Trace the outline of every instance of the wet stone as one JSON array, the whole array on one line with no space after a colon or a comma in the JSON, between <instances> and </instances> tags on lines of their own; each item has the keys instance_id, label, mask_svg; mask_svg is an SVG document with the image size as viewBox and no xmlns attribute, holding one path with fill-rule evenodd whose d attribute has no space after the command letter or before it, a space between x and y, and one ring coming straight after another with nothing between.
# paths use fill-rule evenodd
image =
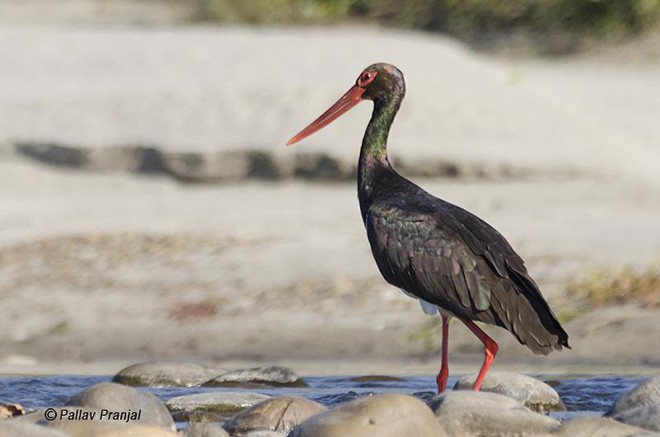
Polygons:
<instances>
[{"instance_id":1,"label":"wet stone","mask_svg":"<svg viewBox=\"0 0 660 437\"><path fill-rule=\"evenodd\" d=\"M123 369L115 375L112 382L133 386L164 387L189 387L200 386L205 382L217 375L226 371L224 368L188 363L156 362L146 362L132 365Z\"/></svg>"},{"instance_id":2,"label":"wet stone","mask_svg":"<svg viewBox=\"0 0 660 437\"><path fill-rule=\"evenodd\" d=\"M614 416L624 411L643 406L658 404L660 403L660 376L657 376L641 383L633 389L621 395L610 412L608 412L608 416Z\"/></svg>"},{"instance_id":3,"label":"wet stone","mask_svg":"<svg viewBox=\"0 0 660 437\"><path fill-rule=\"evenodd\" d=\"M224 373L202 384L206 387L231 387L256 388L264 386L283 387L307 387L308 385L298 374L289 368L278 366L271 366L267 367L262 367L236 370Z\"/></svg>"},{"instance_id":4,"label":"wet stone","mask_svg":"<svg viewBox=\"0 0 660 437\"><path fill-rule=\"evenodd\" d=\"M139 417L129 416L131 423L137 423L155 425L171 430L176 430L173 419L162 401L154 395L124 385L113 383L100 383L86 389L69 400L66 406L82 406L115 412L132 413L139 412Z\"/></svg>"},{"instance_id":5,"label":"wet stone","mask_svg":"<svg viewBox=\"0 0 660 437\"><path fill-rule=\"evenodd\" d=\"M10 402L0 401L0 419L5 419L17 416L24 415L25 411L23 407L19 404Z\"/></svg>"},{"instance_id":6,"label":"wet stone","mask_svg":"<svg viewBox=\"0 0 660 437\"><path fill-rule=\"evenodd\" d=\"M653 431L660 432L660 375L642 383L632 390L624 394L618 399L613 408L608 414L612 418L623 423L639 427Z\"/></svg>"},{"instance_id":7,"label":"wet stone","mask_svg":"<svg viewBox=\"0 0 660 437\"><path fill-rule=\"evenodd\" d=\"M530 410L539 412L558 411L565 411L566 409L557 392L549 385L543 382L525 375L502 372L489 372L484 379L481 389L482 392L490 392L499 394L510 397L519 401ZM454 386L454 390L471 390L477 375L473 374L462 377Z\"/></svg>"},{"instance_id":8,"label":"wet stone","mask_svg":"<svg viewBox=\"0 0 660 437\"><path fill-rule=\"evenodd\" d=\"M344 437L349 436L372 437L443 437L448 436L436 420L431 411L424 403L411 396L396 394L385 394L359 398L328 411L311 417L298 426L290 433L288 437Z\"/></svg>"},{"instance_id":9,"label":"wet stone","mask_svg":"<svg viewBox=\"0 0 660 437\"><path fill-rule=\"evenodd\" d=\"M430 407L434 411L440 425L451 435L485 436L494 437L516 435L523 435L546 434L558 427L560 423L554 419L529 410L518 401L512 398L497 393L465 391L452 391L441 395L433 399L430 403Z\"/></svg>"},{"instance_id":10,"label":"wet stone","mask_svg":"<svg viewBox=\"0 0 660 437\"><path fill-rule=\"evenodd\" d=\"M224 428L233 435L241 435L255 431L275 431L283 433L287 433L308 418L327 410L325 406L310 400L299 397L277 397L260 402L240 412L234 416L224 424Z\"/></svg>"},{"instance_id":11,"label":"wet stone","mask_svg":"<svg viewBox=\"0 0 660 437\"><path fill-rule=\"evenodd\" d=\"M168 400L165 404L176 421L223 421L238 412L257 403L270 398L269 396L254 393L236 392L215 392L211 393L204 393L175 397Z\"/></svg>"},{"instance_id":12,"label":"wet stone","mask_svg":"<svg viewBox=\"0 0 660 437\"><path fill-rule=\"evenodd\" d=\"M374 382L403 382L404 379L396 377L384 375L364 375L362 376L354 377L350 379L353 382L363 383Z\"/></svg>"}]
</instances>

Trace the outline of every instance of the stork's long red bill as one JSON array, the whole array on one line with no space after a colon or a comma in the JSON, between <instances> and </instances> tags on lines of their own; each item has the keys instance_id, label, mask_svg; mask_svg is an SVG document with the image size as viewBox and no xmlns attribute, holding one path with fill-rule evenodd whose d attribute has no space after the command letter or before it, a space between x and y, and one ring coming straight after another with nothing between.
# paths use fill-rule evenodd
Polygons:
<instances>
[{"instance_id":1,"label":"stork's long red bill","mask_svg":"<svg viewBox=\"0 0 660 437\"><path fill-rule=\"evenodd\" d=\"M362 94L367 90L356 85L347 91L339 100L320 116L287 142L287 146L291 145L305 138L326 126L356 105L362 100Z\"/></svg>"}]
</instances>

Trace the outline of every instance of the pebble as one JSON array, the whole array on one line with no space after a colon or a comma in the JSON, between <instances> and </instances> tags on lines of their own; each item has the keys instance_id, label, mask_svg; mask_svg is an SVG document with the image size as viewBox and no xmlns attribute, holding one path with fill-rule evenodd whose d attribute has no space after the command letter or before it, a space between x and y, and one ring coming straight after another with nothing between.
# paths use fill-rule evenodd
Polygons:
<instances>
[{"instance_id":1,"label":"pebble","mask_svg":"<svg viewBox=\"0 0 660 437\"><path fill-rule=\"evenodd\" d=\"M274 431L283 433L287 433L304 421L310 417L328 410L326 407L316 402L300 397L278 397L265 400L245 409L234 416L224 424L225 430L234 435L240 435L254 431Z\"/></svg>"},{"instance_id":2,"label":"pebble","mask_svg":"<svg viewBox=\"0 0 660 437\"><path fill-rule=\"evenodd\" d=\"M153 394L141 391L124 385L113 383L99 383L86 389L69 400L67 406L82 406L120 412L140 412L139 419L130 422L160 426L168 430L177 431L172 417L163 402Z\"/></svg>"},{"instance_id":3,"label":"pebble","mask_svg":"<svg viewBox=\"0 0 660 437\"><path fill-rule=\"evenodd\" d=\"M206 382L203 386L210 387L256 387L263 386L286 387L307 387L308 385L296 372L289 368L278 366L270 366L236 370L224 373Z\"/></svg>"},{"instance_id":4,"label":"pebble","mask_svg":"<svg viewBox=\"0 0 660 437\"><path fill-rule=\"evenodd\" d=\"M499 394L510 397L519 401L530 410L542 413L550 411L565 411L566 409L557 392L549 385L543 382L525 375L503 372L489 372L484 379L481 389L482 392L490 392ZM460 378L454 387L454 390L471 390L477 375L473 374Z\"/></svg>"},{"instance_id":5,"label":"pebble","mask_svg":"<svg viewBox=\"0 0 660 437\"><path fill-rule=\"evenodd\" d=\"M288 437L345 437L349 436L370 437L446 437L446 433L438 423L432 412L424 403L413 397L399 394L384 394L360 398L341 405L336 408L311 417L298 426L290 433Z\"/></svg>"},{"instance_id":6,"label":"pebble","mask_svg":"<svg viewBox=\"0 0 660 437\"><path fill-rule=\"evenodd\" d=\"M200 386L205 382L217 375L226 372L224 368L188 363L158 362L146 362L132 365L123 369L114 376L113 382L133 386L164 387L189 387Z\"/></svg>"},{"instance_id":7,"label":"pebble","mask_svg":"<svg viewBox=\"0 0 660 437\"><path fill-rule=\"evenodd\" d=\"M269 396L254 393L238 392L212 392L181 396L170 399L165 403L175 420L180 421L200 421L221 421L245 408L270 398Z\"/></svg>"},{"instance_id":8,"label":"pebble","mask_svg":"<svg viewBox=\"0 0 660 437\"><path fill-rule=\"evenodd\" d=\"M560 425L557 420L529 410L520 402L512 398L499 394L487 392L459 391L451 391L443 394L431 400L430 405L443 428L451 435L483 436L494 437L516 435L528 435L548 433Z\"/></svg>"}]
</instances>

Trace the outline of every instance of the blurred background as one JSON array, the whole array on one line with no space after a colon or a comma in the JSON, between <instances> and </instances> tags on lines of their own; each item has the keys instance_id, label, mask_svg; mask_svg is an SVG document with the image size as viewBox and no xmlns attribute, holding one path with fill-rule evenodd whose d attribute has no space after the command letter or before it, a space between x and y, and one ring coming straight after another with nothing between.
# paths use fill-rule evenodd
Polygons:
<instances>
[{"instance_id":1,"label":"blurred background","mask_svg":"<svg viewBox=\"0 0 660 437\"><path fill-rule=\"evenodd\" d=\"M286 364L304 373L435 373L440 345L438 322L423 315L416 302L384 283L373 262L359 214L355 183L358 148L372 107L366 102L315 136L286 149L285 142L329 106L352 85L363 68L375 62L392 62L404 72L408 91L390 136L390 155L396 169L436 195L472 211L499 229L520 253L570 335L573 350L536 358L501 329L488 330L502 345L498 359L503 367L561 372L577 369L651 368L660 366L657 338L660 317L660 0L384 0L4 0L0 6L0 332L0 371L107 373L135 361L159 359L199 362ZM471 366L479 364L483 346L457 323L452 330L451 360Z\"/></svg>"}]
</instances>

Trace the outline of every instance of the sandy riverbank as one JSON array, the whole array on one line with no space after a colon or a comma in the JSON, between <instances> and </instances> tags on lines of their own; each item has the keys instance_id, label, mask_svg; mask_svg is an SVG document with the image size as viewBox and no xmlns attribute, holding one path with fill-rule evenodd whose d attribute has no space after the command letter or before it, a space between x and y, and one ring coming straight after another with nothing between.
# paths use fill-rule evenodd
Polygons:
<instances>
[{"instance_id":1,"label":"sandy riverbank","mask_svg":"<svg viewBox=\"0 0 660 437\"><path fill-rule=\"evenodd\" d=\"M458 173L454 179L418 179L427 190L470 209L497 227L523 256L558 314L574 318L567 324L574 350L536 359L504 332L492 331L501 344L500 364L552 373L573 369L658 368L660 357L654 334L660 328L660 312L634 306L575 313L576 298L566 293L568 280L591 266L648 265L660 256L659 199L659 63L615 65L603 59L510 61L477 55L447 38L419 34L351 29L154 28L30 26L13 24L0 29L0 65L5 79L0 86L0 311L0 372L104 372L109 368L147 359L288 364L310 373L386 373L433 373L439 343L422 329L428 321L415 303L384 283L373 265L359 217L353 182L311 182L289 168L295 157L323 153L335 167L354 166L359 142L369 111L367 104L305 144L286 150L281 144L345 90L362 67L377 59L395 62L405 71L409 92L392 136L392 155L416 176L433 175L434 167L415 172L430 162L482 170L486 173ZM277 181L257 181L249 167L206 185L181 184L163 172L148 176L117 150L142 146L178 156L173 162L193 173L235 171L237 166L226 165L226 157L259 152L284 169ZM480 345L457 325L452 331L453 359L458 363L479 363ZM47 148L55 143L84 158L63 164L58 153L25 154L25 145ZM493 168L518 170L487 172Z\"/></svg>"}]
</instances>

